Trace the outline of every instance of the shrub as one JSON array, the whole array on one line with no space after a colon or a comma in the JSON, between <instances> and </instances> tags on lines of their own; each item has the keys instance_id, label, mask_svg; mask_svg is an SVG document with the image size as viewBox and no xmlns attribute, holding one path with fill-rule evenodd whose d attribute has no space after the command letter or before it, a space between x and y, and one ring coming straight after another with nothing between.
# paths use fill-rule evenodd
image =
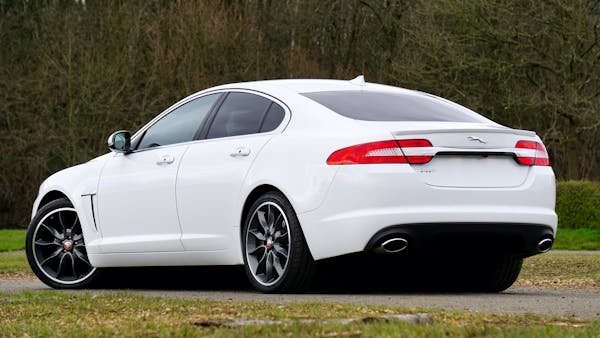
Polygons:
<instances>
[{"instance_id":1,"label":"shrub","mask_svg":"<svg viewBox=\"0 0 600 338\"><path fill-rule=\"evenodd\" d=\"M588 228L600 230L600 183L589 181L573 181L559 181L557 184L557 192L556 209L559 219L559 227L578 229L579 228Z\"/></svg>"}]
</instances>

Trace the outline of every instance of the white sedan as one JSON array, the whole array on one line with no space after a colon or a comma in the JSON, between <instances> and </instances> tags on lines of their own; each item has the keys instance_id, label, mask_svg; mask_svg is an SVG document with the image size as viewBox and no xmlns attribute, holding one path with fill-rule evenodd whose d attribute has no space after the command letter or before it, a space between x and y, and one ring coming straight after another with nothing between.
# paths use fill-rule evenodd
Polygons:
<instances>
[{"instance_id":1,"label":"white sedan","mask_svg":"<svg viewBox=\"0 0 600 338\"><path fill-rule=\"evenodd\" d=\"M534 132L507 128L453 102L422 92L369 83L359 77L351 81L327 80L276 80L230 84L211 88L191 95L169 107L132 136L128 131L117 131L108 138L110 153L54 174L43 182L35 201L26 240L27 259L34 273L45 283L54 288L83 288L97 281L105 268L135 266L244 265L251 284L262 292L298 291L308 286L315 272L315 261L355 253L416 256L434 254L485 257L486 263L471 276L479 290L502 291L517 279L523 258L551 249L556 231L555 178L544 143Z\"/></svg>"}]
</instances>

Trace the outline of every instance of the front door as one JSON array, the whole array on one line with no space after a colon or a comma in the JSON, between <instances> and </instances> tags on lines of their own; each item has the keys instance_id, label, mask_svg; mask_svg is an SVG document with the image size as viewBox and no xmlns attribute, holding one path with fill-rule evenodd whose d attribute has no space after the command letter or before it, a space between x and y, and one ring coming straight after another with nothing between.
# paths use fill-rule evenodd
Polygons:
<instances>
[{"instance_id":1,"label":"front door","mask_svg":"<svg viewBox=\"0 0 600 338\"><path fill-rule=\"evenodd\" d=\"M104 168L100 179L98 193L99 224L102 234L102 251L106 253L183 251L180 239L181 233L177 217L177 211L175 197L175 188L177 169L188 144L157 149L151 149L125 155L119 154L109 160Z\"/></svg>"},{"instance_id":2,"label":"front door","mask_svg":"<svg viewBox=\"0 0 600 338\"><path fill-rule=\"evenodd\" d=\"M156 252L172 252L183 251L181 240L181 230L178 218L176 196L177 173L183 157L186 151L199 132L205 120L222 94L209 94L185 102L173 109L151 125L133 143L137 145L131 154L117 154L108 160L100 176L98 191L99 227L103 236L101 250L105 253Z\"/></svg>"}]
</instances>

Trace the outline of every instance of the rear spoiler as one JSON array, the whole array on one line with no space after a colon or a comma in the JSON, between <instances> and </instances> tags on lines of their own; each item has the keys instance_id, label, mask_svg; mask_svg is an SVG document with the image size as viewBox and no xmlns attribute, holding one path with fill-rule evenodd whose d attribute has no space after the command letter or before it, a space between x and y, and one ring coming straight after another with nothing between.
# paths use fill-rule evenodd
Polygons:
<instances>
[{"instance_id":1,"label":"rear spoiler","mask_svg":"<svg viewBox=\"0 0 600 338\"><path fill-rule=\"evenodd\" d=\"M391 133L395 136L408 135L420 134L451 133L462 133L460 132L469 133L475 132L488 133L500 133L517 135L524 136L535 137L536 133L532 131L516 129L508 128L486 128L474 128L452 129L416 129L401 131L396 131Z\"/></svg>"}]
</instances>

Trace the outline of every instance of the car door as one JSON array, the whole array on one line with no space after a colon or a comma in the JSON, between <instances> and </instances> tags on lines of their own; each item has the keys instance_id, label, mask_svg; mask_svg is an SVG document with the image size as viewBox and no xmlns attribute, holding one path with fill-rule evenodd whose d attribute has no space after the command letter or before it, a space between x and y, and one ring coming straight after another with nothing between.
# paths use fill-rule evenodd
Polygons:
<instances>
[{"instance_id":1,"label":"car door","mask_svg":"<svg viewBox=\"0 0 600 338\"><path fill-rule=\"evenodd\" d=\"M213 94L191 100L175 108L155 122L143 132L140 139L135 138L136 149L130 154L116 154L108 160L101 174L98 189L98 205L99 223L103 239L101 247L104 253L147 252L167 252L184 250L180 241L181 231L178 220L175 189L178 168L190 142L196 137L204 121L221 94Z\"/></svg>"},{"instance_id":2,"label":"car door","mask_svg":"<svg viewBox=\"0 0 600 338\"><path fill-rule=\"evenodd\" d=\"M286 112L283 106L266 97L245 92L229 92L225 98L210 124L205 131L204 139L191 144L182 161L177 179L177 199L180 222L182 230L182 240L185 250L196 251L217 251L239 246L239 220L243 203L241 191L244 180L251 165L262 148L271 137L283 128Z\"/></svg>"}]
</instances>

